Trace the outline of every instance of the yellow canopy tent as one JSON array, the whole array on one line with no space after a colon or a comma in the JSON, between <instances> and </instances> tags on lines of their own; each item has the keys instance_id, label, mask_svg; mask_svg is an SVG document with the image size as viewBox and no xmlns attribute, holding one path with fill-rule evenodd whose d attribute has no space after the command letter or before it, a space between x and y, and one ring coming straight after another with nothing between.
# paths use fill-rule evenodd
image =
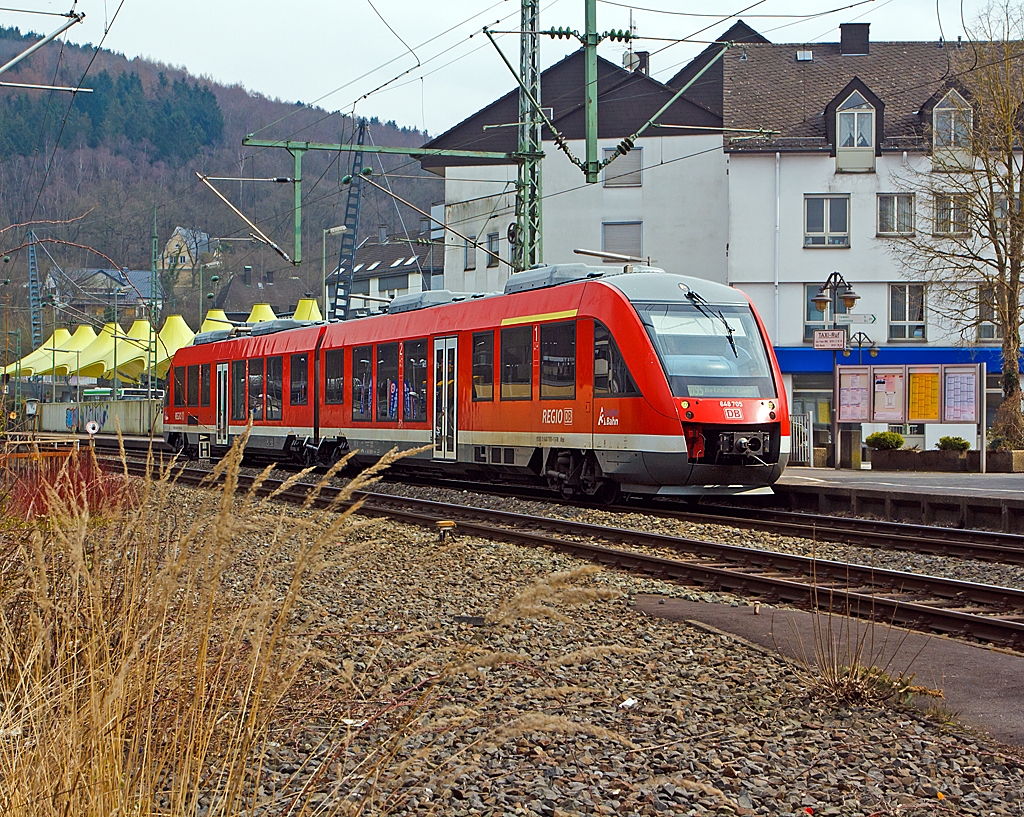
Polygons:
<instances>
[{"instance_id":1,"label":"yellow canopy tent","mask_svg":"<svg viewBox=\"0 0 1024 817\"><path fill-rule=\"evenodd\" d=\"M205 332L231 328L232 324L227 317L223 309L210 308L208 311L205 319L200 328L199 332Z\"/></svg>"},{"instance_id":2,"label":"yellow canopy tent","mask_svg":"<svg viewBox=\"0 0 1024 817\"><path fill-rule=\"evenodd\" d=\"M78 366L82 351L88 347L97 337L96 333L90 325L84 324L79 326L66 344L51 358L47 358L44 367L33 372L38 375L51 374L58 376L66 376L74 373Z\"/></svg>"},{"instance_id":3,"label":"yellow canopy tent","mask_svg":"<svg viewBox=\"0 0 1024 817\"><path fill-rule=\"evenodd\" d=\"M23 377L37 374L44 366L48 370L52 368L52 357L57 353L52 350L59 349L70 341L71 334L66 328L57 328L52 335L35 350L26 355L19 361L9 364L4 373L12 375L18 374Z\"/></svg>"},{"instance_id":4,"label":"yellow canopy tent","mask_svg":"<svg viewBox=\"0 0 1024 817\"><path fill-rule=\"evenodd\" d=\"M115 327L119 336L123 336L123 332L117 324L111 322L104 325L94 341L81 351L79 367L77 374L81 377L102 377L105 371L104 358L113 348Z\"/></svg>"},{"instance_id":5,"label":"yellow canopy tent","mask_svg":"<svg viewBox=\"0 0 1024 817\"><path fill-rule=\"evenodd\" d=\"M308 298L299 301L293 316L294 320L309 321L322 321L323 317L320 310L316 299Z\"/></svg>"},{"instance_id":6,"label":"yellow canopy tent","mask_svg":"<svg viewBox=\"0 0 1024 817\"><path fill-rule=\"evenodd\" d=\"M277 316L274 312L269 303L255 303L246 321L251 324L275 320Z\"/></svg>"},{"instance_id":7,"label":"yellow canopy tent","mask_svg":"<svg viewBox=\"0 0 1024 817\"><path fill-rule=\"evenodd\" d=\"M151 325L147 319L139 319L134 321L127 334L118 336L114 345L103 358L104 368L103 378L113 379L115 359L118 379L137 382L147 367L151 340Z\"/></svg>"},{"instance_id":8,"label":"yellow canopy tent","mask_svg":"<svg viewBox=\"0 0 1024 817\"><path fill-rule=\"evenodd\" d=\"M157 348L156 377L165 377L169 369L174 353L180 349L191 344L195 335L181 315L172 315L167 318L159 336ZM211 317L208 312L207 323ZM210 312L221 311L222 310L210 310Z\"/></svg>"}]
</instances>

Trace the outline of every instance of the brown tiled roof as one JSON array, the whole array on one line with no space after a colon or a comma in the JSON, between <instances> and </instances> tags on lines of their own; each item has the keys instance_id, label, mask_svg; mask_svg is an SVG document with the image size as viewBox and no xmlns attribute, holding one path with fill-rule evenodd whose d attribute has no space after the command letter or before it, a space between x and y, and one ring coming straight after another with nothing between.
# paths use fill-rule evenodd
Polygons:
<instances>
[{"instance_id":1,"label":"brown tiled roof","mask_svg":"<svg viewBox=\"0 0 1024 817\"><path fill-rule=\"evenodd\" d=\"M414 243L391 236L386 243L369 243L357 249L355 279L359 280L382 276L402 274L420 271L427 274L438 274L443 272L445 247L441 244L434 245ZM420 239L429 242L429 236L415 236L413 240ZM330 281L334 280L336 273L328 275ZM416 261L412 261L413 256L418 259L418 266ZM368 269L375 264L374 269Z\"/></svg>"},{"instance_id":2,"label":"brown tiled roof","mask_svg":"<svg viewBox=\"0 0 1024 817\"><path fill-rule=\"evenodd\" d=\"M621 138L633 134L674 95L674 90L641 72L630 72L598 57L598 138ZM518 128L504 127L484 130L484 126L515 123L519 120L518 89L514 89L425 145L430 148L511 152L517 150ZM568 140L579 140L585 137L585 118L583 97L584 79L584 60L582 48L541 73L541 106L553 108L553 123ZM677 101L659 118L661 123L716 128L721 126L720 117L683 97ZM444 166L494 164L500 162L469 158L425 157L420 160L424 169L440 172ZM546 126L542 133L543 140L550 140L551 136ZM647 134L658 134L656 129Z\"/></svg>"},{"instance_id":3,"label":"brown tiled roof","mask_svg":"<svg viewBox=\"0 0 1024 817\"><path fill-rule=\"evenodd\" d=\"M938 42L871 42L868 55L841 55L839 43L789 44L753 44L730 50L724 57L723 121L725 127L746 128L764 127L780 131L782 138L773 143L760 140L735 141L730 149L785 149L791 140L826 139L825 107L856 76L885 104L883 148L905 148L923 133L918 110L948 79L957 50L957 45L940 46ZM797 50L811 50L813 57L811 61L797 62Z\"/></svg>"},{"instance_id":4,"label":"brown tiled roof","mask_svg":"<svg viewBox=\"0 0 1024 817\"><path fill-rule=\"evenodd\" d=\"M770 43L761 35L741 20L734 24L669 80L666 84L674 89L682 88L721 51L721 43ZM720 58L686 91L685 97L720 116L722 115L723 63Z\"/></svg>"}]
</instances>

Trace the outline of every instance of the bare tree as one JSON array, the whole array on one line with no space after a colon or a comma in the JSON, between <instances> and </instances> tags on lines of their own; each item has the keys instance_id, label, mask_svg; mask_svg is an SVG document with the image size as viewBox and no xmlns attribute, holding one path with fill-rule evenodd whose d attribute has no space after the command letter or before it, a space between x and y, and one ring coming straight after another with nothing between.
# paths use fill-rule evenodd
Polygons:
<instances>
[{"instance_id":1,"label":"bare tree","mask_svg":"<svg viewBox=\"0 0 1024 817\"><path fill-rule=\"evenodd\" d=\"M890 232L902 234L890 242L891 251L907 270L908 277L926 283L929 308L958 328L966 341L1001 340L1003 401L996 415L990 441L1000 447L1024 448L1024 416L1018 371L1021 346L1024 242L1024 8L1005 0L991 3L976 20L968 45L952 53L949 74L922 112L927 113L924 135L932 142L931 162L898 173L898 184L918 201L916 230L912 221L915 199L895 197L879 217L892 219Z\"/></svg>"}]
</instances>

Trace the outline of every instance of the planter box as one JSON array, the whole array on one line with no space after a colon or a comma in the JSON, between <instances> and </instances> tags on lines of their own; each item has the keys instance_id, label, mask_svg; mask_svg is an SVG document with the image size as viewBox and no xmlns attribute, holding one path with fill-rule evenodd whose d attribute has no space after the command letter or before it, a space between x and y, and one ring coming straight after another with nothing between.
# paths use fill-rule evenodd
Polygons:
<instances>
[{"instance_id":1,"label":"planter box","mask_svg":"<svg viewBox=\"0 0 1024 817\"><path fill-rule=\"evenodd\" d=\"M872 450L871 461L872 471L980 472L980 452L975 450L964 452L942 451L937 450L921 451L911 449L889 450ZM1024 451L1012 451L1008 452L987 452L986 471L993 473L1024 473Z\"/></svg>"}]
</instances>

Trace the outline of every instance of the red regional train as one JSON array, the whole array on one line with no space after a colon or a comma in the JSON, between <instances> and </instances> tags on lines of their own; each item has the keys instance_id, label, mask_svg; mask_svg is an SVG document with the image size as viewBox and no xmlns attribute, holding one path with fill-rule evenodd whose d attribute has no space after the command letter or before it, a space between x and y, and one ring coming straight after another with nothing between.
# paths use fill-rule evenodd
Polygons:
<instances>
[{"instance_id":1,"label":"red regional train","mask_svg":"<svg viewBox=\"0 0 1024 817\"><path fill-rule=\"evenodd\" d=\"M246 450L282 459L326 463L353 450L359 464L368 464L392 448L430 448L401 461L402 468L492 482L545 484L567 495L606 496L619 492L674 494L731 493L770 486L781 475L790 453L789 415L780 371L761 321L746 295L729 287L648 267L609 268L565 263L513 274L500 294L476 295L431 291L395 298L383 314L328 324L281 320L202 334L175 354L164 416L165 440L188 456L207 446L216 458L253 422Z\"/></svg>"}]
</instances>

